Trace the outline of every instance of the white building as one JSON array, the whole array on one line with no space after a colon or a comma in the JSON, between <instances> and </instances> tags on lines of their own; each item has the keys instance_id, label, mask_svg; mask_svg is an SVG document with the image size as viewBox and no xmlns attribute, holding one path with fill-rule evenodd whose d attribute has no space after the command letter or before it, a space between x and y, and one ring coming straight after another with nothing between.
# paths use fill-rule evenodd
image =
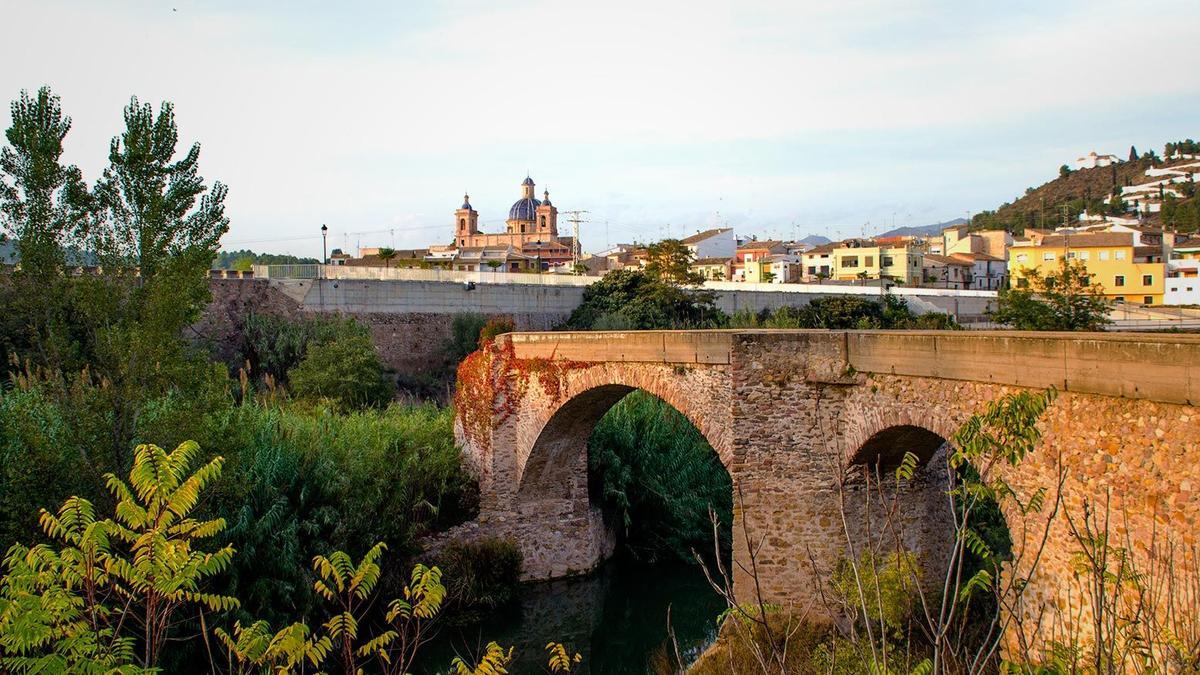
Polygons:
<instances>
[{"instance_id":1,"label":"white building","mask_svg":"<svg viewBox=\"0 0 1200 675\"><path fill-rule=\"evenodd\" d=\"M1099 155L1093 150L1087 155L1076 160L1077 168L1084 169L1102 167L1106 167L1119 162L1119 158L1112 154Z\"/></svg>"},{"instance_id":2,"label":"white building","mask_svg":"<svg viewBox=\"0 0 1200 675\"><path fill-rule=\"evenodd\" d=\"M1003 258L982 253L954 253L948 257L972 264L970 279L966 288L973 290L998 290L1004 287L1008 274L1008 268L1007 261Z\"/></svg>"},{"instance_id":3,"label":"white building","mask_svg":"<svg viewBox=\"0 0 1200 675\"><path fill-rule=\"evenodd\" d=\"M1200 305L1200 259L1176 259L1168 261L1163 300L1163 305Z\"/></svg>"},{"instance_id":4,"label":"white building","mask_svg":"<svg viewBox=\"0 0 1200 675\"><path fill-rule=\"evenodd\" d=\"M685 238L680 241L691 251L693 260L716 258L733 258L737 248L737 243L732 228L716 228L700 232Z\"/></svg>"}]
</instances>

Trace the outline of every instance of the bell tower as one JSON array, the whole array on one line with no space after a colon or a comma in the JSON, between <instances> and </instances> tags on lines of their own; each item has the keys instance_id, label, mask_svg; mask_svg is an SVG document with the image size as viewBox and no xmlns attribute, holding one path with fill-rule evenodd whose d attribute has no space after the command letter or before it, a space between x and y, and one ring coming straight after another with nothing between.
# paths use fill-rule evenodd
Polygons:
<instances>
[{"instance_id":1,"label":"bell tower","mask_svg":"<svg viewBox=\"0 0 1200 675\"><path fill-rule=\"evenodd\" d=\"M536 209L536 217L535 230L539 236L558 237L557 222L557 208L551 203L548 190L546 190L540 205Z\"/></svg>"},{"instance_id":2,"label":"bell tower","mask_svg":"<svg viewBox=\"0 0 1200 675\"><path fill-rule=\"evenodd\" d=\"M479 234L478 223L478 213L469 202L469 195L465 194L462 206L455 211L455 245L459 248L469 246L473 235Z\"/></svg>"}]
</instances>

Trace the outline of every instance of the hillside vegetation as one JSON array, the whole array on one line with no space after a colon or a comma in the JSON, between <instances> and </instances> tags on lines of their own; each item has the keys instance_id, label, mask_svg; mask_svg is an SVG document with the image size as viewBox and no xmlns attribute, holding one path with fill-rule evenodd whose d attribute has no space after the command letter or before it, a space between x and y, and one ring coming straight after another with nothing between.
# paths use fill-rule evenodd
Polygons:
<instances>
[{"instance_id":1,"label":"hillside vegetation","mask_svg":"<svg viewBox=\"0 0 1200 675\"><path fill-rule=\"evenodd\" d=\"M973 229L1005 229L1014 233L1021 233L1026 228L1055 228L1065 221L1074 222L1083 211L1116 215L1124 214L1125 206L1108 199L1116 188L1146 183L1156 179L1145 175L1146 170L1152 168L1167 168L1196 161L1188 159L1161 160L1152 153L1147 153L1135 160L1123 161L1107 167L1072 170L1065 166L1060 169L1059 176L1038 187L1027 188L1024 194L992 211L983 211L972 218ZM1178 200L1167 199L1162 214L1152 214L1147 220L1183 231L1193 231L1199 225L1196 199L1192 197ZM1167 144L1172 150L1178 144Z\"/></svg>"}]
</instances>

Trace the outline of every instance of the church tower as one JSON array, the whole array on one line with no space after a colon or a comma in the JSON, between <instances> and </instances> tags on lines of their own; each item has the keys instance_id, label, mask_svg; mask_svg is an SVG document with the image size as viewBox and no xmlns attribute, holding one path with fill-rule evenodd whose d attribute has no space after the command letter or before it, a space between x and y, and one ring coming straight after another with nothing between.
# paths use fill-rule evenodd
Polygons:
<instances>
[{"instance_id":1,"label":"church tower","mask_svg":"<svg viewBox=\"0 0 1200 675\"><path fill-rule=\"evenodd\" d=\"M508 235L516 235L511 238L511 244L517 245L532 238L524 235L533 235L539 231L536 229L537 215L541 202L534 197L535 191L535 183L528 175L521 184L522 193L521 198L514 203L510 209L509 216L506 222Z\"/></svg>"},{"instance_id":2,"label":"church tower","mask_svg":"<svg viewBox=\"0 0 1200 675\"><path fill-rule=\"evenodd\" d=\"M455 243L458 248L469 246L473 236L479 234L478 223L478 212L474 210L469 202L469 195L464 195L464 201L461 207L455 211L456 232Z\"/></svg>"},{"instance_id":3,"label":"church tower","mask_svg":"<svg viewBox=\"0 0 1200 675\"><path fill-rule=\"evenodd\" d=\"M558 233L557 226L557 208L551 204L548 190L546 190L540 204L536 209L536 231L540 238L544 240L548 238L557 237Z\"/></svg>"}]
</instances>

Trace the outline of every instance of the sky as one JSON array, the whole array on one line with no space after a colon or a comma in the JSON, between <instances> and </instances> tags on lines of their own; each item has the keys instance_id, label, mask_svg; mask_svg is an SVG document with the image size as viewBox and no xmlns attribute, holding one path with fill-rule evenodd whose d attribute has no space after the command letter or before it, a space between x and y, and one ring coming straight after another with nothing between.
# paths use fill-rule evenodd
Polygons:
<instances>
[{"instance_id":1,"label":"sky","mask_svg":"<svg viewBox=\"0 0 1200 675\"><path fill-rule=\"evenodd\" d=\"M201 173L228 186L226 248L320 256L320 225L329 225L329 248L365 246L421 247L451 240L454 212L467 190L485 231L500 231L527 172L562 211L587 210L581 232L585 251L730 225L738 234L780 239L815 234L839 238L943 221L998 206L1057 175L1057 168L1092 150L1126 156L1131 145L1160 152L1164 142L1200 135L1200 70L1195 65L1200 6L1195 0L942 2L881 0L803 1L514 0L510 2L114 1L0 0L0 97L49 84L73 121L65 156L92 181L101 173L128 99L174 103L182 144L201 143Z\"/></svg>"}]
</instances>

